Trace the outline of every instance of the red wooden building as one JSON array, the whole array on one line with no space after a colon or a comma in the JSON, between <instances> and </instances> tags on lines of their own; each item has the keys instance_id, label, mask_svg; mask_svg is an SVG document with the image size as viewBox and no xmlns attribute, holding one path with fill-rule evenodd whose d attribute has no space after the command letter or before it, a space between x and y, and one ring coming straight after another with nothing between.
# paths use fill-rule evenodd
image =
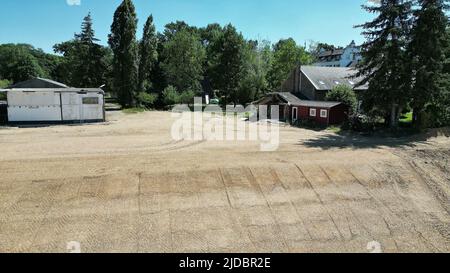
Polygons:
<instances>
[{"instance_id":1,"label":"red wooden building","mask_svg":"<svg viewBox=\"0 0 450 273\"><path fill-rule=\"evenodd\" d=\"M302 100L291 93L283 92L269 93L261 99L252 104L256 105L279 106L280 120L289 122L293 124L298 121L311 120L321 125L331 125L344 123L348 116L349 108L339 102L318 101Z\"/></svg>"}]
</instances>

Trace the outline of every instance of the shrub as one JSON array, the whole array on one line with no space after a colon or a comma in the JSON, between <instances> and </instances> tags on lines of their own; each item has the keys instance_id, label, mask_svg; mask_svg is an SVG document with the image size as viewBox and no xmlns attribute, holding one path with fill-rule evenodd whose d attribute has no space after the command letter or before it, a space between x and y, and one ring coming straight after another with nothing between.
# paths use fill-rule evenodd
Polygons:
<instances>
[{"instance_id":1,"label":"shrub","mask_svg":"<svg viewBox=\"0 0 450 273\"><path fill-rule=\"evenodd\" d=\"M169 86L163 90L163 101L165 105L171 105L184 103L185 104L193 103L193 100L195 96L195 92L190 90L179 93L176 88L172 86Z\"/></svg>"},{"instance_id":2,"label":"shrub","mask_svg":"<svg viewBox=\"0 0 450 273\"><path fill-rule=\"evenodd\" d=\"M376 121L375 121L371 118L367 116L361 115L355 115L350 118L347 122L343 124L342 129L346 130L350 130L358 132L367 133L371 133L375 131L376 125Z\"/></svg>"},{"instance_id":3,"label":"shrub","mask_svg":"<svg viewBox=\"0 0 450 273\"><path fill-rule=\"evenodd\" d=\"M302 120L297 120L293 125L297 127L305 128L310 129L322 129L326 128L326 126L318 123L313 119L300 119Z\"/></svg>"},{"instance_id":4,"label":"shrub","mask_svg":"<svg viewBox=\"0 0 450 273\"><path fill-rule=\"evenodd\" d=\"M5 88L9 86L12 82L8 80L1 80L0 78L0 88Z\"/></svg>"},{"instance_id":5,"label":"shrub","mask_svg":"<svg viewBox=\"0 0 450 273\"><path fill-rule=\"evenodd\" d=\"M146 109L137 107L133 108L127 108L122 110L123 113L128 114L134 114L141 113L146 111Z\"/></svg>"},{"instance_id":6,"label":"shrub","mask_svg":"<svg viewBox=\"0 0 450 273\"><path fill-rule=\"evenodd\" d=\"M11 83L10 81L6 80L0 80L0 88L4 88L8 87ZM6 93L0 93L0 100L6 100Z\"/></svg>"},{"instance_id":7,"label":"shrub","mask_svg":"<svg viewBox=\"0 0 450 273\"><path fill-rule=\"evenodd\" d=\"M141 92L137 97L138 102L142 105L146 107L152 107L157 99L158 95L156 94L152 94L144 92Z\"/></svg>"},{"instance_id":8,"label":"shrub","mask_svg":"<svg viewBox=\"0 0 450 273\"><path fill-rule=\"evenodd\" d=\"M185 91L180 94L179 97L179 102L177 103L182 103L186 104L193 103L194 98L195 96L195 92L188 90L190 91Z\"/></svg>"},{"instance_id":9,"label":"shrub","mask_svg":"<svg viewBox=\"0 0 450 273\"><path fill-rule=\"evenodd\" d=\"M347 106L351 108L353 112L355 112L357 107L357 97L355 93L352 88L346 85L336 85L331 91L327 93L326 98L327 101L333 101L340 102Z\"/></svg>"},{"instance_id":10,"label":"shrub","mask_svg":"<svg viewBox=\"0 0 450 273\"><path fill-rule=\"evenodd\" d=\"M166 87L163 92L163 103L166 105L173 105L179 103L179 96L177 90L174 86L170 85L171 86Z\"/></svg>"},{"instance_id":11,"label":"shrub","mask_svg":"<svg viewBox=\"0 0 450 273\"><path fill-rule=\"evenodd\" d=\"M424 128L436 128L450 125L450 107L449 105L450 101L443 101L428 105L423 113L421 122Z\"/></svg>"}]
</instances>

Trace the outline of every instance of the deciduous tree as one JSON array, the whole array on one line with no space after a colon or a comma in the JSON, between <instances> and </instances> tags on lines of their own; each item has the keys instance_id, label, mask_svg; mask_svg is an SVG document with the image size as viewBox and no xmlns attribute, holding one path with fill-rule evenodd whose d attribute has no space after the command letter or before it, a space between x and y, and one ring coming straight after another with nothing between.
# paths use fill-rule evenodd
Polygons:
<instances>
[{"instance_id":1,"label":"deciduous tree","mask_svg":"<svg viewBox=\"0 0 450 273\"><path fill-rule=\"evenodd\" d=\"M341 102L354 111L356 111L357 105L357 97L355 93L352 88L352 87L345 85L340 84L334 87L331 91L327 93L326 98L327 101L330 101Z\"/></svg>"},{"instance_id":2,"label":"deciduous tree","mask_svg":"<svg viewBox=\"0 0 450 273\"><path fill-rule=\"evenodd\" d=\"M244 70L243 77L241 80L238 98L238 102L245 105L257 99L269 91L269 87L267 79L267 75L271 65L272 58L272 54L269 41L258 42L254 43L249 41L245 47L244 54Z\"/></svg>"},{"instance_id":3,"label":"deciduous tree","mask_svg":"<svg viewBox=\"0 0 450 273\"><path fill-rule=\"evenodd\" d=\"M10 80L15 83L33 78L34 77L44 77L48 75L39 63L39 61L32 53L29 47L24 45L19 45L8 44L0 46L0 78Z\"/></svg>"},{"instance_id":4,"label":"deciduous tree","mask_svg":"<svg viewBox=\"0 0 450 273\"><path fill-rule=\"evenodd\" d=\"M218 90L218 91L223 103L233 102L234 104L238 104L238 94L245 67L245 62L244 58L245 50L245 41L241 33L238 33L236 29L230 24L223 29L223 33L219 36L216 42L212 45L212 49L215 53L214 59L211 62L210 77L214 89Z\"/></svg>"},{"instance_id":5,"label":"deciduous tree","mask_svg":"<svg viewBox=\"0 0 450 273\"><path fill-rule=\"evenodd\" d=\"M164 57L161 65L169 84L174 86L179 92L189 91L193 91L197 93L201 90L201 86L200 82L203 78L203 65L205 57L205 51L201 43L198 35L186 29L178 31L164 44L163 55Z\"/></svg>"},{"instance_id":6,"label":"deciduous tree","mask_svg":"<svg viewBox=\"0 0 450 273\"><path fill-rule=\"evenodd\" d=\"M274 45L273 52L273 60L271 68L268 74L269 87L273 90L279 89L282 83L287 79L294 68L300 65L306 65L311 63L313 59L311 55L306 51L304 47L298 46L295 41L291 38L285 40L281 40L276 44Z\"/></svg>"}]
</instances>

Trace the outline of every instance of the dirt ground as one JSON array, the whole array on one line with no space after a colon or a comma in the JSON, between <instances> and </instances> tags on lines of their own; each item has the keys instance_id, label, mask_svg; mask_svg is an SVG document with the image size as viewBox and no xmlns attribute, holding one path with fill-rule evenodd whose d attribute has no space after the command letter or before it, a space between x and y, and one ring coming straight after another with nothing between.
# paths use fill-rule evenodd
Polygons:
<instances>
[{"instance_id":1,"label":"dirt ground","mask_svg":"<svg viewBox=\"0 0 450 273\"><path fill-rule=\"evenodd\" d=\"M450 138L437 136L396 139L382 139L340 135L327 131L320 132L281 126L281 147L275 152L261 152L258 141L172 141L169 131L174 120L168 112L147 112L133 115L109 114L108 123L77 126L55 126L39 128L0 128L0 252L68 252L67 243L73 241L80 242L82 252L368 252L379 250L386 252L450 252L450 246Z\"/></svg>"}]
</instances>

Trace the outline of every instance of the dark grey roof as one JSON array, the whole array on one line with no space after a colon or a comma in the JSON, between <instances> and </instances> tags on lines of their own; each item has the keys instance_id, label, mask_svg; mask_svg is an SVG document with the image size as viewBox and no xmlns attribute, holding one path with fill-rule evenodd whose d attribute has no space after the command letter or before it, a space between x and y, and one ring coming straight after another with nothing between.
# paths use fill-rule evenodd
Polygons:
<instances>
[{"instance_id":1,"label":"dark grey roof","mask_svg":"<svg viewBox=\"0 0 450 273\"><path fill-rule=\"evenodd\" d=\"M100 93L98 92L104 93L103 89L97 88L13 88L11 89L0 89L0 91L5 92L73 92L71 93L78 92L95 92Z\"/></svg>"},{"instance_id":2,"label":"dark grey roof","mask_svg":"<svg viewBox=\"0 0 450 273\"><path fill-rule=\"evenodd\" d=\"M278 92L276 94L282 97L287 103L292 104L296 104L301 103L301 100L297 97L291 93L287 92Z\"/></svg>"},{"instance_id":3,"label":"dark grey roof","mask_svg":"<svg viewBox=\"0 0 450 273\"><path fill-rule=\"evenodd\" d=\"M318 57L321 58L332 56L343 55L344 51L344 49L334 49L336 50L323 51L319 53Z\"/></svg>"},{"instance_id":4,"label":"dark grey roof","mask_svg":"<svg viewBox=\"0 0 450 273\"><path fill-rule=\"evenodd\" d=\"M356 89L354 90L365 90L369 87L367 85L354 88L362 81L362 77L356 77L357 72L356 68L338 67L330 67L308 66L301 66L301 72L307 77L317 90L330 90L334 87L338 85L346 85Z\"/></svg>"},{"instance_id":5,"label":"dark grey roof","mask_svg":"<svg viewBox=\"0 0 450 273\"><path fill-rule=\"evenodd\" d=\"M277 92L273 93L270 93L265 95L265 97L258 101L252 104L257 104L261 102L266 98L269 96L273 96L276 95L290 105L295 106L315 107L320 108L332 108L341 104L340 102L318 101L301 100L298 97L291 93L287 92Z\"/></svg>"},{"instance_id":6,"label":"dark grey roof","mask_svg":"<svg viewBox=\"0 0 450 273\"><path fill-rule=\"evenodd\" d=\"M300 106L310 107L327 108L332 108L341 104L342 104L341 102L337 102L321 101L309 101L305 100L298 104L299 107ZM293 105L296 106L298 105L296 104Z\"/></svg>"},{"instance_id":7,"label":"dark grey roof","mask_svg":"<svg viewBox=\"0 0 450 273\"><path fill-rule=\"evenodd\" d=\"M67 85L48 79L41 78L37 77L37 78L32 79L14 84L8 87L9 88L60 88L69 88Z\"/></svg>"}]
</instances>

